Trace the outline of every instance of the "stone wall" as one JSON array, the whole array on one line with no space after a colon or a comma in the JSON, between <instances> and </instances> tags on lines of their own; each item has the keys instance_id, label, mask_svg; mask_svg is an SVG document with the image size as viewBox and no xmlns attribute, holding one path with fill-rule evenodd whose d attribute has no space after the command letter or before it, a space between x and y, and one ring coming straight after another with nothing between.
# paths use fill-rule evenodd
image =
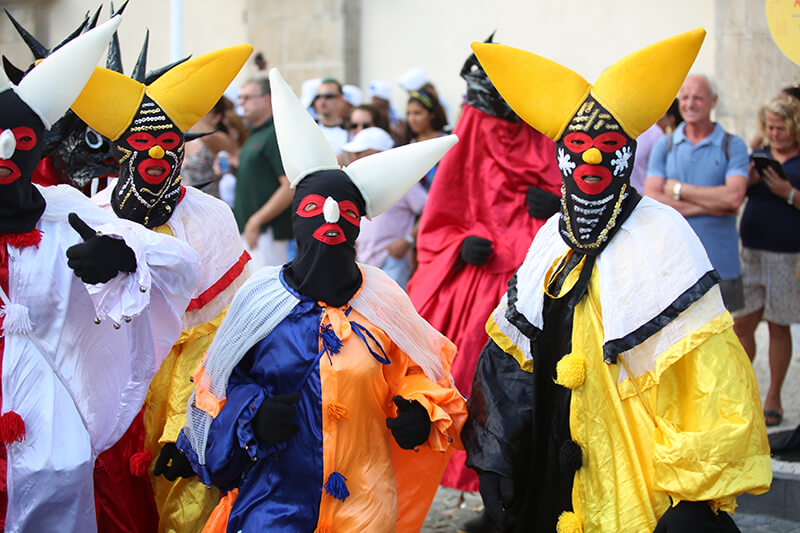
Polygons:
<instances>
[{"instance_id":1,"label":"stone wall","mask_svg":"<svg viewBox=\"0 0 800 533\"><path fill-rule=\"evenodd\" d=\"M271 67L279 67L287 82L298 92L303 80L312 78L330 76L349 83L358 83L360 38L360 0L296 0L292 2L281 0L246 0L246 22L249 40L257 50L263 51Z\"/></svg>"},{"instance_id":2,"label":"stone wall","mask_svg":"<svg viewBox=\"0 0 800 533\"><path fill-rule=\"evenodd\" d=\"M720 86L720 98L716 111L716 119L728 129L744 137L748 143L757 132L756 115L758 107L786 86L800 82L800 68L786 57L776 45L769 31L765 13L765 0L716 0L716 61L714 74Z\"/></svg>"}]
</instances>

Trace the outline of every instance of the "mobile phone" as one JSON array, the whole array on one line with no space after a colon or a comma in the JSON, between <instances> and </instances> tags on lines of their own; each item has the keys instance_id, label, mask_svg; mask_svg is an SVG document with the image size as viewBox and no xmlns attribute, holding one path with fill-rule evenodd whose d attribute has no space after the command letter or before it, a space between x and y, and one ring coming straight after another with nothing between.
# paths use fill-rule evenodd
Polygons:
<instances>
[{"instance_id":1,"label":"mobile phone","mask_svg":"<svg viewBox=\"0 0 800 533\"><path fill-rule=\"evenodd\" d=\"M764 170L769 167L773 169L782 179L787 180L788 179L782 166L777 160L766 156L758 155L753 155L752 158L759 174L763 177Z\"/></svg>"}]
</instances>

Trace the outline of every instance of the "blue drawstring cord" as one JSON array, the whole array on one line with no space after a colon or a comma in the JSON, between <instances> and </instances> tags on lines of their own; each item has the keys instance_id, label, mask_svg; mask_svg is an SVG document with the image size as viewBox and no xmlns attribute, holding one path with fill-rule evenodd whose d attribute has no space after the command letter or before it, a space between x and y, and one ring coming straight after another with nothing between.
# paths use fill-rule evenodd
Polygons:
<instances>
[{"instance_id":1,"label":"blue drawstring cord","mask_svg":"<svg viewBox=\"0 0 800 533\"><path fill-rule=\"evenodd\" d=\"M350 321L352 330L360 337L371 354L376 360L385 365L391 364L391 362L380 344L368 330L356 322ZM383 355L383 358L372 349L364 334L368 335L377 346Z\"/></svg>"},{"instance_id":2,"label":"blue drawstring cord","mask_svg":"<svg viewBox=\"0 0 800 533\"><path fill-rule=\"evenodd\" d=\"M392 364L381 345L377 340L365 327L354 321L350 321L351 328L362 340L370 353L376 360L385 365ZM339 353L343 344L341 340L338 338L330 324L326 324L320 327L319 336L322 340L323 346L322 350L317 354L320 356L326 352L330 363L333 365L331 355ZM374 351L367 340L366 335L372 340L381 352L382 356ZM348 317L352 308L348 308L345 312L345 316Z\"/></svg>"}]
</instances>

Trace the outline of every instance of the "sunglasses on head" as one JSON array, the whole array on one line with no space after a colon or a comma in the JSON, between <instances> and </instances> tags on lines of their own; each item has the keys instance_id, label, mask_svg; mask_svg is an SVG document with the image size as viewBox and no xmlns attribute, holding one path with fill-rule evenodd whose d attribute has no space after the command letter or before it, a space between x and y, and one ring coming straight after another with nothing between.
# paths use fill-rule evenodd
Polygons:
<instances>
[{"instance_id":1,"label":"sunglasses on head","mask_svg":"<svg viewBox=\"0 0 800 533\"><path fill-rule=\"evenodd\" d=\"M360 127L365 129L374 126L372 125L374 124L365 122L366 123L352 123L349 125L349 129L356 129Z\"/></svg>"}]
</instances>

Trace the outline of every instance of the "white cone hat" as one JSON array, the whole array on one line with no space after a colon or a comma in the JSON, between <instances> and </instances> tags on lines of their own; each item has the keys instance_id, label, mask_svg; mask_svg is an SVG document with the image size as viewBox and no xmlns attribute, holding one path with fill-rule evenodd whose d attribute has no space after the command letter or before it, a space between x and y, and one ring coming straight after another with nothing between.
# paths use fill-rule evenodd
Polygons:
<instances>
[{"instance_id":1,"label":"white cone hat","mask_svg":"<svg viewBox=\"0 0 800 533\"><path fill-rule=\"evenodd\" d=\"M93 72L112 35L116 30L122 18L118 15L101 25L75 38L44 59L28 73L14 90L19 97L40 117L47 129L61 117L76 99ZM0 81L0 89L5 85Z\"/></svg>"},{"instance_id":2,"label":"white cone hat","mask_svg":"<svg viewBox=\"0 0 800 533\"><path fill-rule=\"evenodd\" d=\"M274 122L278 144L285 172L291 187L295 188L304 177L314 172L339 168L335 155L319 127L299 101L277 69L272 68L269 75Z\"/></svg>"},{"instance_id":3,"label":"white cone hat","mask_svg":"<svg viewBox=\"0 0 800 533\"><path fill-rule=\"evenodd\" d=\"M371 219L383 212L396 202L418 182L445 154L458 140L457 135L448 135L395 148L359 159L343 169L360 191L366 203L366 216Z\"/></svg>"}]
</instances>

